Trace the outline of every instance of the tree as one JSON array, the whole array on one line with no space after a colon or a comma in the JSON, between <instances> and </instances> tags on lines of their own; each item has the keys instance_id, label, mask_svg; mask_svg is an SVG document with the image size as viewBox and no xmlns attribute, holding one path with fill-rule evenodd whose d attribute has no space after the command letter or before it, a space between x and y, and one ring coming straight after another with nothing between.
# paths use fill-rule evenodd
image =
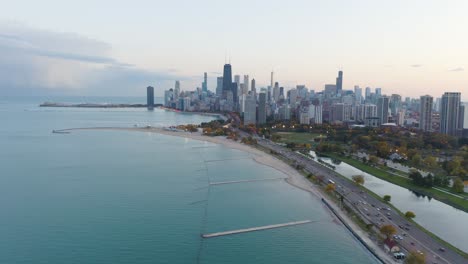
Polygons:
<instances>
[{"instance_id":1,"label":"tree","mask_svg":"<svg viewBox=\"0 0 468 264\"><path fill-rule=\"evenodd\" d=\"M405 214L405 217L409 219L415 218L416 217L415 213L411 211L407 211Z\"/></svg>"},{"instance_id":2,"label":"tree","mask_svg":"<svg viewBox=\"0 0 468 264\"><path fill-rule=\"evenodd\" d=\"M409 256L406 259L405 263L410 264L422 264L426 263L425 255L424 254L420 254L416 252L410 252Z\"/></svg>"},{"instance_id":3,"label":"tree","mask_svg":"<svg viewBox=\"0 0 468 264\"><path fill-rule=\"evenodd\" d=\"M462 179L458 177L454 180L453 184L452 189L454 192L461 193L465 192L464 191L464 185L462 180L460 180Z\"/></svg>"},{"instance_id":4,"label":"tree","mask_svg":"<svg viewBox=\"0 0 468 264\"><path fill-rule=\"evenodd\" d=\"M384 201L388 203L389 202L391 201L391 196L389 195L384 195L383 198Z\"/></svg>"},{"instance_id":5,"label":"tree","mask_svg":"<svg viewBox=\"0 0 468 264\"><path fill-rule=\"evenodd\" d=\"M335 191L336 188L334 184L330 183L331 184L328 184L325 188L326 191L329 192Z\"/></svg>"},{"instance_id":6,"label":"tree","mask_svg":"<svg viewBox=\"0 0 468 264\"><path fill-rule=\"evenodd\" d=\"M379 160L376 156L370 155L369 160L369 162L373 164L377 164Z\"/></svg>"},{"instance_id":7,"label":"tree","mask_svg":"<svg viewBox=\"0 0 468 264\"><path fill-rule=\"evenodd\" d=\"M396 234L397 230L396 229L393 225L384 225L380 228L380 232L386 236L388 238L389 238L393 235Z\"/></svg>"},{"instance_id":8,"label":"tree","mask_svg":"<svg viewBox=\"0 0 468 264\"><path fill-rule=\"evenodd\" d=\"M361 175L354 175L353 177L352 175L352 180L357 184L363 185L365 181L364 177Z\"/></svg>"}]
</instances>

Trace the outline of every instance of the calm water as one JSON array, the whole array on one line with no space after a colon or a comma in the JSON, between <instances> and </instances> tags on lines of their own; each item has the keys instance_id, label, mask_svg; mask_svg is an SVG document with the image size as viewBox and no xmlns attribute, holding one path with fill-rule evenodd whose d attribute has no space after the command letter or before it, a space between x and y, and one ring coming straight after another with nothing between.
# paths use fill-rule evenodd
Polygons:
<instances>
[{"instance_id":1,"label":"calm water","mask_svg":"<svg viewBox=\"0 0 468 264\"><path fill-rule=\"evenodd\" d=\"M446 241L467 252L468 252L468 232L464 231L468 222L468 214L461 210L455 208L439 201L422 196L418 196L414 193L406 189L373 176L358 169L344 162L337 164L332 163L330 158L321 157L322 160L335 166L338 173L351 179L352 175L363 175L365 178L364 186L368 189L381 196L387 195L391 195L391 203L401 211L413 211L416 215L415 221L419 224L432 232Z\"/></svg>"},{"instance_id":2,"label":"calm water","mask_svg":"<svg viewBox=\"0 0 468 264\"><path fill-rule=\"evenodd\" d=\"M208 182L277 177L283 176L271 168L257 164L250 158L250 154L209 143L155 134L119 131L76 131L71 134L51 134L52 129L91 126L131 126L136 123L159 125L208 121L209 117L179 114L157 110L151 112L141 109L44 109L36 106L45 99L0 98L0 238L0 263L376 263L375 259L354 239L344 227L333 222L331 216L318 199L279 180L208 187ZM200 234L307 219L319 221L305 225L202 240ZM53 101L83 102L83 99L61 98ZM141 102L145 99L128 98L126 102ZM104 102L99 97L85 101Z\"/></svg>"}]
</instances>

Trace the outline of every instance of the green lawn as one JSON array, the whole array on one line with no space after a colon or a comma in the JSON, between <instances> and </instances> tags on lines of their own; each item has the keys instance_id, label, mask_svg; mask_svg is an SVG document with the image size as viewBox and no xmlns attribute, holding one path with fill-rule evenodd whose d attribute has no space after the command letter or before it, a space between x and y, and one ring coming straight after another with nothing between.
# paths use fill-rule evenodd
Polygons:
<instances>
[{"instance_id":1,"label":"green lawn","mask_svg":"<svg viewBox=\"0 0 468 264\"><path fill-rule=\"evenodd\" d=\"M305 143L313 144L314 142L314 138L319 137L320 137L320 134L309 133L305 132L276 132L272 134L274 135L278 135L282 138L276 142L282 143L286 143L290 142L292 143L307 144Z\"/></svg>"}]
</instances>

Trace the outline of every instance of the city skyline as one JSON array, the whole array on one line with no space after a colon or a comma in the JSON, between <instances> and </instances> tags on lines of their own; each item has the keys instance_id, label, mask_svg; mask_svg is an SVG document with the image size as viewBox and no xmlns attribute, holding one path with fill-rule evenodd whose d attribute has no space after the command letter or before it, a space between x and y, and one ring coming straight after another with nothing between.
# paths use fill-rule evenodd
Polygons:
<instances>
[{"instance_id":1,"label":"city skyline","mask_svg":"<svg viewBox=\"0 0 468 264\"><path fill-rule=\"evenodd\" d=\"M460 33L468 22L462 11L468 9L468 3L460 1L448 5L435 1L393 1L389 3L329 1L295 1L288 3L277 1L240 2L229 8L214 1L167 3L161 6L156 2L143 1L138 4L83 1L79 4L45 1L38 3L15 1L2 8L0 26L0 94L5 95L67 95L105 95L111 92L115 95L136 95L138 90L149 85L155 87L155 94L161 96L164 90L172 87L175 80L181 80L182 89L194 89L203 82L203 72L207 73L207 88L214 92L218 76L222 76L221 65L229 59L233 66L232 75L248 75L256 80L257 87L267 87L270 83L270 73L274 72L275 81L287 89L304 84L310 89L322 90L325 84L334 84L337 70L344 71L343 89L350 90L356 85L362 87L381 87L388 94L398 94L415 98L428 93L435 98L447 91L462 92L462 101L467 101L468 76L465 72L468 67L467 37ZM87 21L79 19L83 13L87 13ZM219 18L224 23L212 23Z\"/></svg>"}]
</instances>

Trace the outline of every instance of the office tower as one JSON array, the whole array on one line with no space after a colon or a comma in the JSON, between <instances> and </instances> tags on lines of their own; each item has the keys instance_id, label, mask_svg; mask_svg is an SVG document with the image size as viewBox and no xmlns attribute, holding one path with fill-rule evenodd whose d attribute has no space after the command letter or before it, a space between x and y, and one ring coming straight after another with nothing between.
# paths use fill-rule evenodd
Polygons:
<instances>
[{"instance_id":1,"label":"office tower","mask_svg":"<svg viewBox=\"0 0 468 264\"><path fill-rule=\"evenodd\" d=\"M388 117L389 101L389 97L385 96L384 96L378 98L377 109L377 116L379 119L379 124L381 125L388 122Z\"/></svg>"},{"instance_id":2,"label":"office tower","mask_svg":"<svg viewBox=\"0 0 468 264\"><path fill-rule=\"evenodd\" d=\"M297 89L291 89L289 92L289 103L293 109L296 107L296 103L298 94Z\"/></svg>"},{"instance_id":3,"label":"office tower","mask_svg":"<svg viewBox=\"0 0 468 264\"><path fill-rule=\"evenodd\" d=\"M309 112L307 108L302 108L299 113L299 118L300 124L309 125L310 123L310 119Z\"/></svg>"},{"instance_id":4,"label":"office tower","mask_svg":"<svg viewBox=\"0 0 468 264\"><path fill-rule=\"evenodd\" d=\"M325 84L324 91L325 93L329 95L333 95L336 94L337 86L334 84Z\"/></svg>"},{"instance_id":5,"label":"office tower","mask_svg":"<svg viewBox=\"0 0 468 264\"><path fill-rule=\"evenodd\" d=\"M401 99L402 99L400 95L396 94L392 94L390 98L390 108L392 116L396 116L401 107Z\"/></svg>"},{"instance_id":6,"label":"office tower","mask_svg":"<svg viewBox=\"0 0 468 264\"><path fill-rule=\"evenodd\" d=\"M234 111L237 111L237 107L239 99L238 90L238 83L234 82L231 85L232 96L233 98L233 103Z\"/></svg>"},{"instance_id":7,"label":"office tower","mask_svg":"<svg viewBox=\"0 0 468 264\"><path fill-rule=\"evenodd\" d=\"M254 94L255 95L257 94L256 87L256 82L254 78L251 80L251 90Z\"/></svg>"},{"instance_id":8,"label":"office tower","mask_svg":"<svg viewBox=\"0 0 468 264\"><path fill-rule=\"evenodd\" d=\"M313 105L313 104L309 106L309 118L313 120L312 123L317 124L322 124L322 105Z\"/></svg>"},{"instance_id":9,"label":"office tower","mask_svg":"<svg viewBox=\"0 0 468 264\"><path fill-rule=\"evenodd\" d=\"M147 89L147 109L149 110L153 110L154 108L154 88L152 86L148 86Z\"/></svg>"},{"instance_id":10,"label":"office tower","mask_svg":"<svg viewBox=\"0 0 468 264\"><path fill-rule=\"evenodd\" d=\"M291 117L290 108L288 104L285 104L281 105L278 112L279 112L279 119L282 120L290 120Z\"/></svg>"},{"instance_id":11,"label":"office tower","mask_svg":"<svg viewBox=\"0 0 468 264\"><path fill-rule=\"evenodd\" d=\"M226 64L224 65L223 74L223 99L226 99L227 97L227 93L228 91L232 91L232 69L230 64Z\"/></svg>"},{"instance_id":12,"label":"office tower","mask_svg":"<svg viewBox=\"0 0 468 264\"><path fill-rule=\"evenodd\" d=\"M371 93L371 88L370 87L366 87L365 90L365 98L367 101L370 97Z\"/></svg>"},{"instance_id":13,"label":"office tower","mask_svg":"<svg viewBox=\"0 0 468 264\"><path fill-rule=\"evenodd\" d=\"M240 75L235 75L234 78L234 82L237 83L238 87L240 84Z\"/></svg>"},{"instance_id":14,"label":"office tower","mask_svg":"<svg viewBox=\"0 0 468 264\"><path fill-rule=\"evenodd\" d=\"M218 97L221 97L223 93L223 77L217 77L217 81L216 94Z\"/></svg>"},{"instance_id":15,"label":"office tower","mask_svg":"<svg viewBox=\"0 0 468 264\"><path fill-rule=\"evenodd\" d=\"M402 126L404 125L405 117L405 112L404 110L400 110L397 115L397 125Z\"/></svg>"},{"instance_id":16,"label":"office tower","mask_svg":"<svg viewBox=\"0 0 468 264\"><path fill-rule=\"evenodd\" d=\"M167 107L171 107L171 103L173 99L173 89L169 89L164 92L164 106Z\"/></svg>"},{"instance_id":17,"label":"office tower","mask_svg":"<svg viewBox=\"0 0 468 264\"><path fill-rule=\"evenodd\" d=\"M338 72L338 77L336 79L336 94L341 94L342 90L343 82L343 72L341 71Z\"/></svg>"},{"instance_id":18,"label":"office tower","mask_svg":"<svg viewBox=\"0 0 468 264\"><path fill-rule=\"evenodd\" d=\"M267 102L271 102L272 96L272 88L274 87L268 86L267 91Z\"/></svg>"},{"instance_id":19,"label":"office tower","mask_svg":"<svg viewBox=\"0 0 468 264\"><path fill-rule=\"evenodd\" d=\"M275 82L275 84L273 90L273 98L275 102L278 102L279 100L280 91L279 90L279 86L278 82Z\"/></svg>"},{"instance_id":20,"label":"office tower","mask_svg":"<svg viewBox=\"0 0 468 264\"><path fill-rule=\"evenodd\" d=\"M249 75L244 75L244 89L243 93L246 94L248 94L246 93L250 90L249 87Z\"/></svg>"},{"instance_id":21,"label":"office tower","mask_svg":"<svg viewBox=\"0 0 468 264\"><path fill-rule=\"evenodd\" d=\"M203 92L207 92L207 74L205 71L204 76L204 80L202 84L202 90Z\"/></svg>"},{"instance_id":22,"label":"office tower","mask_svg":"<svg viewBox=\"0 0 468 264\"><path fill-rule=\"evenodd\" d=\"M280 87L279 89L280 97L282 97L284 100L284 87Z\"/></svg>"},{"instance_id":23,"label":"office tower","mask_svg":"<svg viewBox=\"0 0 468 264\"><path fill-rule=\"evenodd\" d=\"M382 95L381 88L375 88L375 93L377 97L381 97Z\"/></svg>"},{"instance_id":24,"label":"office tower","mask_svg":"<svg viewBox=\"0 0 468 264\"><path fill-rule=\"evenodd\" d=\"M175 81L174 95L174 99L177 100L179 97L181 91L180 90L180 81L176 80L178 81Z\"/></svg>"},{"instance_id":25,"label":"office tower","mask_svg":"<svg viewBox=\"0 0 468 264\"><path fill-rule=\"evenodd\" d=\"M361 88L358 86L354 86L355 99L355 103L357 104L361 104L362 100L362 88Z\"/></svg>"},{"instance_id":26,"label":"office tower","mask_svg":"<svg viewBox=\"0 0 468 264\"><path fill-rule=\"evenodd\" d=\"M274 79L274 73L272 70L271 74L270 87L273 88L274 82L273 83Z\"/></svg>"},{"instance_id":27,"label":"office tower","mask_svg":"<svg viewBox=\"0 0 468 264\"><path fill-rule=\"evenodd\" d=\"M428 131L432 131L432 117L433 101L433 97L429 95L425 95L420 97L419 126L420 130L427 132Z\"/></svg>"},{"instance_id":28,"label":"office tower","mask_svg":"<svg viewBox=\"0 0 468 264\"><path fill-rule=\"evenodd\" d=\"M265 93L264 92L260 92L262 93L259 93L258 114L258 121L257 121L259 125L262 125L266 123L266 109L267 97Z\"/></svg>"},{"instance_id":29,"label":"office tower","mask_svg":"<svg viewBox=\"0 0 468 264\"><path fill-rule=\"evenodd\" d=\"M245 96L244 111L244 125L253 124L255 125L256 123L256 102L255 98L253 94L248 94L250 95L243 95Z\"/></svg>"},{"instance_id":30,"label":"office tower","mask_svg":"<svg viewBox=\"0 0 468 264\"><path fill-rule=\"evenodd\" d=\"M376 117L377 115L377 106L373 104L363 104L365 105L360 105L356 107L356 110L355 119L360 122L363 122L368 118Z\"/></svg>"},{"instance_id":31,"label":"office tower","mask_svg":"<svg viewBox=\"0 0 468 264\"><path fill-rule=\"evenodd\" d=\"M445 92L442 97L441 104L440 127L440 132L444 134L452 135L453 136L457 136L459 127L459 122L460 116L459 118L460 104L461 94L457 92Z\"/></svg>"}]
</instances>

